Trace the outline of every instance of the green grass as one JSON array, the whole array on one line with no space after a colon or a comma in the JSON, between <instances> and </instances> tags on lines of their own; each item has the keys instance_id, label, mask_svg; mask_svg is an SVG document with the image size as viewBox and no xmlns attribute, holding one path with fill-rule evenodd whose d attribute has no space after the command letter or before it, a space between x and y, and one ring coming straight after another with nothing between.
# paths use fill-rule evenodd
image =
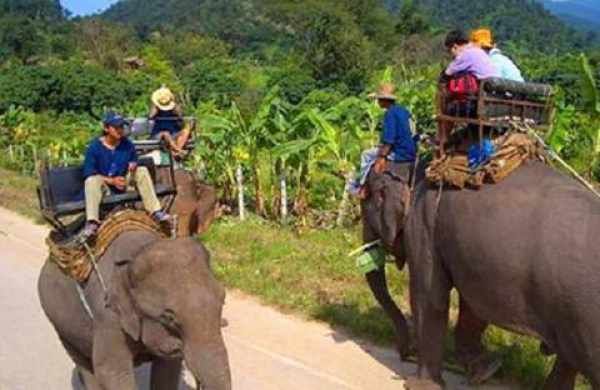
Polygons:
<instances>
[{"instance_id":1,"label":"green grass","mask_svg":"<svg viewBox=\"0 0 600 390\"><path fill-rule=\"evenodd\" d=\"M382 345L392 345L394 335L391 323L377 305L364 280L355 267L355 260L348 257L348 253L360 246L359 229L321 230L310 230L302 233L251 216L247 221L242 223L233 218L223 218L214 224L203 240L212 254L215 273L228 286L258 297L264 302L285 311L341 327L354 335ZM503 368L496 378L506 383L518 383L523 389L540 389L551 367L552 359L542 357L539 351L539 342L527 337L520 336L492 327L486 332L485 341L488 348L499 353L503 358ZM0 169L0 207L11 209L41 223L35 193L36 179ZM404 312L408 312L408 277L406 272L400 273L392 266L388 266L388 277L392 294ZM450 331L447 343L449 360L452 361L452 339ZM456 299L454 295L451 319L456 317ZM590 389L589 385L580 380L579 389Z\"/></svg>"},{"instance_id":2,"label":"green grass","mask_svg":"<svg viewBox=\"0 0 600 390\"><path fill-rule=\"evenodd\" d=\"M232 219L224 219L214 225L203 240L213 255L215 272L227 285L260 297L267 303L277 306L281 309L303 314L307 317L328 322L335 325L342 325L357 335L369 338L380 343L390 343L393 337L392 328L381 310L374 306L372 296L363 278L356 270L354 260L346 256L351 250L360 246L357 231L347 230L320 231L314 230L301 234L256 218L240 223ZM407 284L406 276L393 271L391 276L393 291L399 296ZM403 300L403 308L408 306Z\"/></svg>"},{"instance_id":3,"label":"green grass","mask_svg":"<svg viewBox=\"0 0 600 390\"><path fill-rule=\"evenodd\" d=\"M37 181L35 178L17 173L13 171L0 168L0 206L17 212L31 219L39 224L44 222L40 214L36 191Z\"/></svg>"}]
</instances>

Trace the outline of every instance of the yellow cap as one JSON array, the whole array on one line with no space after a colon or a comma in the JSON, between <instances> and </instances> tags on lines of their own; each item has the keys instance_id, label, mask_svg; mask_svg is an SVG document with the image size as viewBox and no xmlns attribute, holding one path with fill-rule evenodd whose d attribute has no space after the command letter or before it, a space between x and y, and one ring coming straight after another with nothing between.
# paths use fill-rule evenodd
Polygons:
<instances>
[{"instance_id":1,"label":"yellow cap","mask_svg":"<svg viewBox=\"0 0 600 390\"><path fill-rule=\"evenodd\" d=\"M479 29L473 31L470 38L471 42L483 48L489 48L493 47L493 43L492 32L488 29L483 28Z\"/></svg>"}]
</instances>

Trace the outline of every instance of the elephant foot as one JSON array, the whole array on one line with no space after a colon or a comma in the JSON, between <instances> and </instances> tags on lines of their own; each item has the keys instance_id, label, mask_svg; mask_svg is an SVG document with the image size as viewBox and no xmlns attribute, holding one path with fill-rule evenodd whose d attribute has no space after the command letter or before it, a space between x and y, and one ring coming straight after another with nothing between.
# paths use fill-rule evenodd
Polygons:
<instances>
[{"instance_id":1,"label":"elephant foot","mask_svg":"<svg viewBox=\"0 0 600 390\"><path fill-rule=\"evenodd\" d=\"M396 341L396 349L402 361L408 361L417 356L416 337L412 333L412 327L410 321L405 321L402 317L402 321L395 321Z\"/></svg>"},{"instance_id":2,"label":"elephant foot","mask_svg":"<svg viewBox=\"0 0 600 390\"><path fill-rule=\"evenodd\" d=\"M410 340L405 340L397 339L396 344L396 349L399 355L401 360L405 362L409 361L413 361L414 359L417 355L417 348L415 344Z\"/></svg>"},{"instance_id":3,"label":"elephant foot","mask_svg":"<svg viewBox=\"0 0 600 390\"><path fill-rule=\"evenodd\" d=\"M406 390L443 390L443 385L427 379L422 379L414 377L411 377L406 380L404 385Z\"/></svg>"},{"instance_id":4,"label":"elephant foot","mask_svg":"<svg viewBox=\"0 0 600 390\"><path fill-rule=\"evenodd\" d=\"M466 366L468 379L470 385L480 385L493 377L502 366L502 360L497 356L491 354L485 353L472 361Z\"/></svg>"}]
</instances>

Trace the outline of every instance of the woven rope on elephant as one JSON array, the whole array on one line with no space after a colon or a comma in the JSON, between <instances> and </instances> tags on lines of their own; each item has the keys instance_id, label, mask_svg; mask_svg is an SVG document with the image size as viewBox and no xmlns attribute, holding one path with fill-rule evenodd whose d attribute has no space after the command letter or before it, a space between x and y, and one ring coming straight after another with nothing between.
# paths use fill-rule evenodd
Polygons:
<instances>
[{"instance_id":1,"label":"woven rope on elephant","mask_svg":"<svg viewBox=\"0 0 600 390\"><path fill-rule=\"evenodd\" d=\"M432 161L426 171L426 177L429 182L436 185L444 185L460 189L467 187L478 189L482 187L484 183L497 183L504 179L521 166L525 161L535 159L545 162L545 154L541 145L529 135L519 132L510 132L493 141L496 151L488 162L474 170L469 168L467 153L454 151L449 152L443 157Z\"/></svg>"},{"instance_id":2,"label":"woven rope on elephant","mask_svg":"<svg viewBox=\"0 0 600 390\"><path fill-rule=\"evenodd\" d=\"M98 231L97 237L93 245L90 246L94 256L97 259L101 257L116 238L125 232L132 231L144 231L154 233L159 237L164 238L170 236L167 232L152 220L144 211L130 210L123 210L115 213L111 215L103 222ZM85 282L88 278L93 269L93 265L86 248L82 245L69 246L61 244L57 239L56 234L51 233L46 240L49 250L49 258L67 275L79 282Z\"/></svg>"}]
</instances>

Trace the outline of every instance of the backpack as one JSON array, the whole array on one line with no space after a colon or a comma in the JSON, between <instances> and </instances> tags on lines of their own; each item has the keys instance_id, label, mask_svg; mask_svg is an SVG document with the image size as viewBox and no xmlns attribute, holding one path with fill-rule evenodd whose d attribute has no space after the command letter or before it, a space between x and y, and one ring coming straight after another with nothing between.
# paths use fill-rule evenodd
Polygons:
<instances>
[{"instance_id":1,"label":"backpack","mask_svg":"<svg viewBox=\"0 0 600 390\"><path fill-rule=\"evenodd\" d=\"M479 92L479 81L473 74L469 73L462 73L453 76L448 80L447 85L447 90L451 98L462 101L466 100L469 95L477 95Z\"/></svg>"}]
</instances>

